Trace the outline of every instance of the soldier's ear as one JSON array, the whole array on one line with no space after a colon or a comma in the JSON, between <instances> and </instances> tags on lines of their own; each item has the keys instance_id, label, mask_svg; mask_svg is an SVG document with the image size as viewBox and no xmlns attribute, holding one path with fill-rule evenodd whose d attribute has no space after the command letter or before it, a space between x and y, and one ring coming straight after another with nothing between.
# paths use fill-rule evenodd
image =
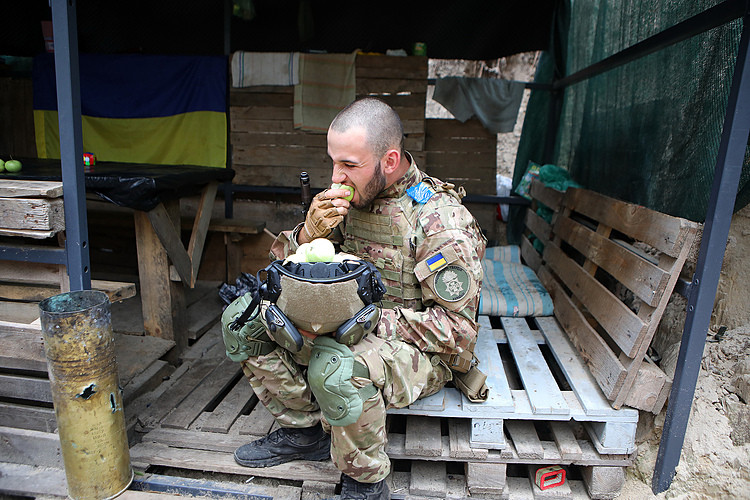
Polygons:
<instances>
[{"instance_id":1,"label":"soldier's ear","mask_svg":"<svg viewBox=\"0 0 750 500\"><path fill-rule=\"evenodd\" d=\"M401 158L400 152L396 149L389 149L386 153L381 161L384 169L384 174L390 174L396 171L400 164Z\"/></svg>"}]
</instances>

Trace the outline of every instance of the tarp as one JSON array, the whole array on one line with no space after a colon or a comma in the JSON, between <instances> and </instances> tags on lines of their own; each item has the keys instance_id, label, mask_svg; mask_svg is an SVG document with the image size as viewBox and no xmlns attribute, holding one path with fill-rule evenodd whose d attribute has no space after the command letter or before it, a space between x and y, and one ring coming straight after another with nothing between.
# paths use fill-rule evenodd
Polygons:
<instances>
[{"instance_id":1,"label":"tarp","mask_svg":"<svg viewBox=\"0 0 750 500\"><path fill-rule=\"evenodd\" d=\"M175 164L226 167L227 128L226 121L226 89L227 67L225 58L216 56L177 56L80 54L81 107L84 151L93 153L98 160L153 164ZM54 54L41 54L34 59L33 76L34 110L37 150L40 158L59 158L60 154L54 62Z\"/></svg>"}]
</instances>

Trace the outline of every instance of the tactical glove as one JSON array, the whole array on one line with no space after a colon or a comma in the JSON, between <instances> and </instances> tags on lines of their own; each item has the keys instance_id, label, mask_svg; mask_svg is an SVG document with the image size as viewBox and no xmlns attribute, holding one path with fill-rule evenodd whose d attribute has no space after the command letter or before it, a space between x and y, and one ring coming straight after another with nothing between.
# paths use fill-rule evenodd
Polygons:
<instances>
[{"instance_id":1,"label":"tactical glove","mask_svg":"<svg viewBox=\"0 0 750 500\"><path fill-rule=\"evenodd\" d=\"M340 214L330 199L324 198L325 190L315 196L312 201L307 213L304 225L304 231L310 242L316 238L324 237L328 236L335 227L343 221L344 216Z\"/></svg>"}]
</instances>

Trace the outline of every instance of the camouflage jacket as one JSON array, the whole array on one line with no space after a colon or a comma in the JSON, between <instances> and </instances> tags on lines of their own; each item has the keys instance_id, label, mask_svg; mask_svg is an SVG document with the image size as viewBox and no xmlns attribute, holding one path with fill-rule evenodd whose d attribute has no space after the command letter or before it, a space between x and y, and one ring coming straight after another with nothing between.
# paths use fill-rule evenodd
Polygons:
<instances>
[{"instance_id":1,"label":"camouflage jacket","mask_svg":"<svg viewBox=\"0 0 750 500\"><path fill-rule=\"evenodd\" d=\"M351 209L344 221L330 237L347 251L372 262L381 270L388 291L384 302L390 306L384 310L376 334L385 339L397 338L412 343L425 352L456 353L468 347L475 338L478 326L476 320L482 276L481 260L484 255L486 240L472 215L460 202L461 195L454 190L452 185L430 177L420 171L412 159L409 171L400 179L381 193L366 211ZM396 247L377 241L365 242L367 232L362 232L362 224L354 221L363 218L363 213L375 217L394 217L393 227L402 227L394 239L397 243ZM271 259L281 259L297 250L296 232L300 226L293 231L285 231L278 236L271 249ZM382 259L395 249L405 254L399 263L413 262L413 269L405 265L404 270L414 276L401 275L403 283L388 283L394 277L387 265L395 259ZM403 297L403 291L411 282L421 289L416 300ZM357 238L347 232L357 227Z\"/></svg>"}]
</instances>

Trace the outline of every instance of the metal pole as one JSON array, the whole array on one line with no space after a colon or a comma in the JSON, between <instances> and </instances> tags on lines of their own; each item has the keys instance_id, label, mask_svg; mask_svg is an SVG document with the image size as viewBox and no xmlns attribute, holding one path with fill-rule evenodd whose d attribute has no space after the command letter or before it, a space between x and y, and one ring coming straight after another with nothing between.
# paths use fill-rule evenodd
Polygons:
<instances>
[{"instance_id":1,"label":"metal pole","mask_svg":"<svg viewBox=\"0 0 750 500\"><path fill-rule=\"evenodd\" d=\"M90 265L84 177L78 52L76 10L76 0L49 0L52 9L58 116L66 230L67 269L71 290L86 290L91 288Z\"/></svg>"},{"instance_id":2,"label":"metal pole","mask_svg":"<svg viewBox=\"0 0 750 500\"><path fill-rule=\"evenodd\" d=\"M750 36L750 16L746 11L743 21L743 28L722 132L721 141L697 265L688 302L686 318L673 385L671 391L663 430L652 481L652 491L657 494L667 490L672 482L679 460L692 404L720 274L741 172L750 133L750 62L748 58L748 47Z\"/></svg>"}]
</instances>

